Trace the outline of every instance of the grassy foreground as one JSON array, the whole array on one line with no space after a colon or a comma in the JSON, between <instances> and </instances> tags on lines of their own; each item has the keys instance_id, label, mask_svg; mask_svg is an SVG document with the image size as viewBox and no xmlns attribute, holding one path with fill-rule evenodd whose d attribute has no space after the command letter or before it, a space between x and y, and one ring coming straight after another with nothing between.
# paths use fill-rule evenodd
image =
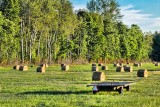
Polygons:
<instances>
[{"instance_id":1,"label":"grassy foreground","mask_svg":"<svg viewBox=\"0 0 160 107\"><path fill-rule=\"evenodd\" d=\"M0 107L158 107L160 104L160 73L157 71L160 67L156 67L152 64L147 63L142 66L138 68L134 67L134 71L132 73L122 72L124 73L116 72L115 71L116 68L110 63L108 71L103 71L106 75L106 81L136 81L136 84L132 85L131 91L128 92L126 91L121 95L118 94L118 92L101 92L96 95L92 95L92 87L85 87L92 82L91 78L92 74L91 69L91 65L71 65L69 71L65 72L60 70L60 65L56 65L48 67L45 74L37 73L36 70L37 66L34 66L27 71L20 71L12 70L12 67L0 67ZM141 68L146 68L151 71L149 77L145 78L140 78L136 76L137 69Z\"/></svg>"}]
</instances>

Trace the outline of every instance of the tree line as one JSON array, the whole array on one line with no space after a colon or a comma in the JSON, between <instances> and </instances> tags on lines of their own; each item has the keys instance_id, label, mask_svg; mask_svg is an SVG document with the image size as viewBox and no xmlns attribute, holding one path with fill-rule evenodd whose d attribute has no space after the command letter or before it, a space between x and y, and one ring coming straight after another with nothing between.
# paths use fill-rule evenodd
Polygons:
<instances>
[{"instance_id":1,"label":"tree line","mask_svg":"<svg viewBox=\"0 0 160 107\"><path fill-rule=\"evenodd\" d=\"M66 61L75 62L95 62L102 61L100 62L109 61L107 62L116 61L146 61L150 59L160 61L160 51L159 47L160 35L158 32L153 33L143 33L138 25L134 24L129 27L122 22L121 19L123 16L121 15L118 2L115 0L90 0L87 4L87 10L80 10L74 11L72 4L69 0L1 0L0 3L0 64L10 64L18 62L21 63L27 63L25 62L34 63L46 62L49 63L57 63Z\"/></svg>"}]
</instances>

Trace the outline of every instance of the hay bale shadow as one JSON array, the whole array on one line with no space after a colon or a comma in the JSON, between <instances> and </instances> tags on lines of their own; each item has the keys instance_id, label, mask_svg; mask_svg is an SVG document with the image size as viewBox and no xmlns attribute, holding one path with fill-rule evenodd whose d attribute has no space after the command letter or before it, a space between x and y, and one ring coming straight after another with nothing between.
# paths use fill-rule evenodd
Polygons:
<instances>
[{"instance_id":1,"label":"hay bale shadow","mask_svg":"<svg viewBox=\"0 0 160 107\"><path fill-rule=\"evenodd\" d=\"M29 92L25 92L17 94L18 95L64 95L77 94L77 95L82 94L88 94L92 92L93 91L74 91L76 92L68 91L35 91L31 92L33 91L27 91Z\"/></svg>"}]
</instances>

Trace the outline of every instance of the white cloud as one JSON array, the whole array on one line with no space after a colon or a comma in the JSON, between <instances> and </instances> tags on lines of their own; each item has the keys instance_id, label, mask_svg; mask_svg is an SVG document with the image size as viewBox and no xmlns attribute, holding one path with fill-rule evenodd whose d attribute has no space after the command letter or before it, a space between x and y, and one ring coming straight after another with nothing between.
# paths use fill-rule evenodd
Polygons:
<instances>
[{"instance_id":1,"label":"white cloud","mask_svg":"<svg viewBox=\"0 0 160 107\"><path fill-rule=\"evenodd\" d=\"M144 32L149 31L153 31L153 32L157 30L157 31L160 30L160 17L153 17L153 15L151 14L144 14L142 10L138 10L134 9L134 6L133 5L129 5L127 6L121 7L121 12L123 16L124 14L122 21L126 24L130 26L130 25L135 24L139 25Z\"/></svg>"},{"instance_id":2,"label":"white cloud","mask_svg":"<svg viewBox=\"0 0 160 107\"><path fill-rule=\"evenodd\" d=\"M156 17L158 18L155 18L153 23L152 26L160 26L160 17Z\"/></svg>"}]
</instances>

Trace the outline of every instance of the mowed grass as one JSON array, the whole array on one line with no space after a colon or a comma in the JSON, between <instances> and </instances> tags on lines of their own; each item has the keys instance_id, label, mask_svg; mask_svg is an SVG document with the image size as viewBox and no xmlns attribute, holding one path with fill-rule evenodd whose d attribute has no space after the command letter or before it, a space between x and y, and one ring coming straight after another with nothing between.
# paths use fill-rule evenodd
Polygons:
<instances>
[{"instance_id":1,"label":"mowed grass","mask_svg":"<svg viewBox=\"0 0 160 107\"><path fill-rule=\"evenodd\" d=\"M132 73L126 72L115 72L116 67L113 67L113 64L109 64L109 70L105 71L106 77L106 81L133 81L137 83L131 86L131 91L124 91L122 95L117 92L101 92L95 95L92 94L92 87L85 87L92 82L92 77L91 64L85 65L70 65L70 70L66 72L60 70L60 65L56 65L50 66L46 69L46 74L37 73L36 70L37 66L30 67L28 71L17 71L12 69L12 67L0 67L0 107L99 107L155 107L159 107L160 103L160 75L159 71L160 67L157 67L150 63L146 63L141 67L133 67L134 71ZM136 74L138 69L142 69L140 68L145 68L150 70L148 78L139 78Z\"/></svg>"}]
</instances>

